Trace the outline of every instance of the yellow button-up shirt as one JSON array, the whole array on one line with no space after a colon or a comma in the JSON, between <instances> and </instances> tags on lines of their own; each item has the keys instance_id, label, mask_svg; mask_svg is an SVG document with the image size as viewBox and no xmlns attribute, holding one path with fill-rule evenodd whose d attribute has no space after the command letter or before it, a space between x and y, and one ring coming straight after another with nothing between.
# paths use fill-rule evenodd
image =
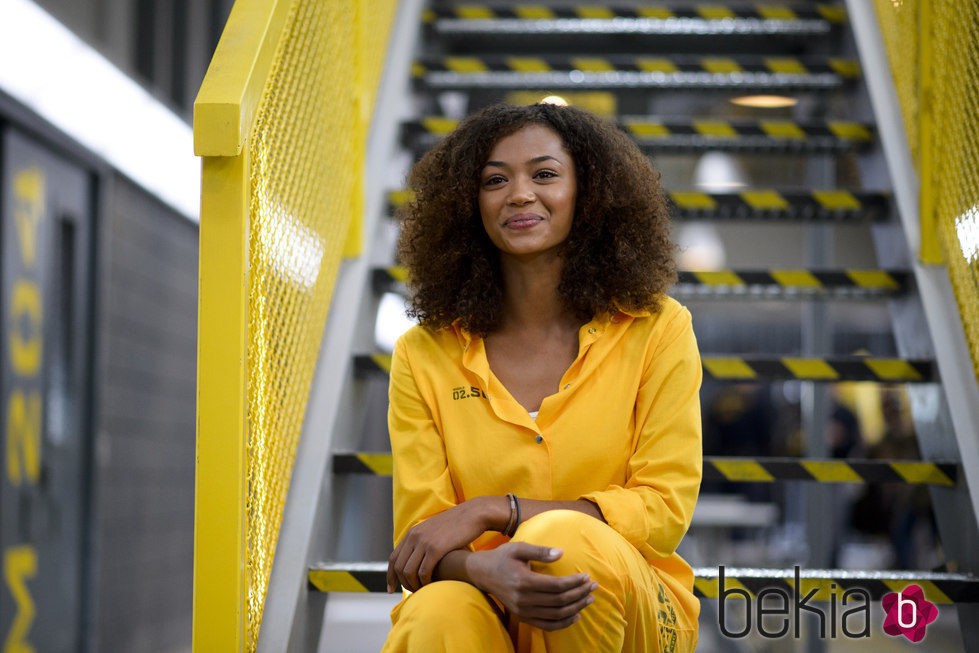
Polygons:
<instances>
[{"instance_id":1,"label":"yellow button-up shirt","mask_svg":"<svg viewBox=\"0 0 979 653\"><path fill-rule=\"evenodd\" d=\"M702 469L700 394L702 368L688 310L671 298L664 298L661 311L604 315L579 328L579 355L566 371L556 392L544 399L534 420L491 372L483 340L457 327L436 330L415 326L397 341L392 361L388 420L394 463L394 531L396 544L414 524L468 499L511 492L520 497L545 500L589 500L598 505L606 522L639 550L673 592L687 616L695 620L700 606L692 593L693 579L690 567L675 551L691 522L700 485ZM486 533L473 543L474 550L492 548L507 540L498 533Z\"/></svg>"}]
</instances>

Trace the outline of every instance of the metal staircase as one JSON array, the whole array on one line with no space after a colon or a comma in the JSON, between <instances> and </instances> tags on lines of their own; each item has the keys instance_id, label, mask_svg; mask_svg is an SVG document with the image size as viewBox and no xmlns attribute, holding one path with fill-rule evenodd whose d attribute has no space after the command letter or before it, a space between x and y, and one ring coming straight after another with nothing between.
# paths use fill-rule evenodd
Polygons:
<instances>
[{"instance_id":1,"label":"metal staircase","mask_svg":"<svg viewBox=\"0 0 979 653\"><path fill-rule=\"evenodd\" d=\"M588 108L600 107L656 161L674 206L677 225L707 225L724 244L728 259L722 268L682 270L673 294L691 309L703 357L706 394L732 383L751 383L776 393L787 387L797 395L802 443L794 455L725 456L705 450L704 480L778 488L772 531L795 523L805 552L774 556L765 564L740 567L726 559L692 560L707 618L715 618L719 565L728 565L726 577L753 596L766 587L817 589L817 600L829 600L837 588L864 588L875 603L885 594L918 583L933 603L957 606L965 650L979 650L979 538L960 446L942 384L949 365L936 365L935 349L945 345L931 337L918 286L922 277L905 240L847 16L843 5L806 2L750 3L643 2L629 5L497 2L481 4L433 0L423 11L414 2L402 12L421 21L421 37L410 68L413 115L400 117L400 154L377 157L407 165L452 128L464 113L496 101L533 101L556 93ZM259 650L331 650L329 624L322 623L325 596L333 592L383 592L385 562L391 546L390 457L385 427L388 352L378 350L367 328L351 334L350 325L374 325L381 295L402 293L405 274L393 259L394 222L381 218L375 223L375 253L348 272L356 279L334 303L347 302L347 316L326 339L316 385L335 399L306 425L264 620L265 624ZM831 569L838 530L830 516L840 503L839 487L921 485L928 488L943 555L940 570L903 571ZM921 459L830 458L825 438L832 412L831 385L844 380L903 385L911 399ZM721 190L693 186L693 171L704 152L733 154L748 173L748 187ZM369 189L368 211L390 216L406 194L386 187ZM729 102L735 95L787 95L797 102L787 109L747 108ZM831 649L833 642L808 626L798 644L812 651ZM331 470L303 471L302 457L320 458L330 449ZM706 632L701 640L721 650L746 650ZM689 538L717 526L698 511ZM312 484L318 497L303 509L301 491ZM343 369L342 386L328 372ZM305 574L296 599L297 577Z\"/></svg>"}]
</instances>

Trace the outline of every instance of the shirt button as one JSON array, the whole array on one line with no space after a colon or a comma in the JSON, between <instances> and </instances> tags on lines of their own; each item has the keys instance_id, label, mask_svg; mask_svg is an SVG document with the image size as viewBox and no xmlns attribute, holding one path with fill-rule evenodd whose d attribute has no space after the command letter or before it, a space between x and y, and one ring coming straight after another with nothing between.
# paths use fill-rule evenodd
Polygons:
<instances>
[{"instance_id":1,"label":"shirt button","mask_svg":"<svg viewBox=\"0 0 979 653\"><path fill-rule=\"evenodd\" d=\"M595 334L597 330L593 327L592 327L588 329L588 333L591 334Z\"/></svg>"},{"instance_id":2,"label":"shirt button","mask_svg":"<svg viewBox=\"0 0 979 653\"><path fill-rule=\"evenodd\" d=\"M541 435L537 435L535 438L536 443L540 444L543 440L543 436Z\"/></svg>"},{"instance_id":3,"label":"shirt button","mask_svg":"<svg viewBox=\"0 0 979 653\"><path fill-rule=\"evenodd\" d=\"M569 389L571 386L571 384L566 384L564 387L565 390Z\"/></svg>"}]
</instances>

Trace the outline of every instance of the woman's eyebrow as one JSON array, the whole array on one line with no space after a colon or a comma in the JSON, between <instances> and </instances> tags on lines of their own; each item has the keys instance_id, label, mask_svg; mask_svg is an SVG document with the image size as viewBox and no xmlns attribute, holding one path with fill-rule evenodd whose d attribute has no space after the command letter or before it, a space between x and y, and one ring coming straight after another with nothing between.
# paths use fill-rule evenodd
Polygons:
<instances>
[{"instance_id":1,"label":"woman's eyebrow","mask_svg":"<svg viewBox=\"0 0 979 653\"><path fill-rule=\"evenodd\" d=\"M563 165L562 161L551 155L540 155L542 156L535 157L527 161L528 164L534 164L549 160L552 160ZM484 168L489 167L507 168L508 166L505 162L497 161L488 161L484 164Z\"/></svg>"},{"instance_id":2,"label":"woman's eyebrow","mask_svg":"<svg viewBox=\"0 0 979 653\"><path fill-rule=\"evenodd\" d=\"M540 163L547 160L552 160L558 163L563 163L558 159L551 155L543 155L531 159L527 162L533 164Z\"/></svg>"}]
</instances>

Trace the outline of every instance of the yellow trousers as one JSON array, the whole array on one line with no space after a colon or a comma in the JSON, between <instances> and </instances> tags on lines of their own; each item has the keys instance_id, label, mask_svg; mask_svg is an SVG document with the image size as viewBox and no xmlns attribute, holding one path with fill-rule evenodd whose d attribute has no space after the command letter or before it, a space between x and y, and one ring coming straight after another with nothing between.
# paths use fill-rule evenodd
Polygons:
<instances>
[{"instance_id":1,"label":"yellow trousers","mask_svg":"<svg viewBox=\"0 0 979 653\"><path fill-rule=\"evenodd\" d=\"M511 618L506 622L490 598L472 585L456 581L437 581L406 597L392 611L392 628L383 653L511 653L692 653L697 643L697 624L684 623L668 589L658 580L656 572L625 539L605 523L577 511L559 510L542 513L520 525L513 540L563 549L564 554L557 562L543 564L534 563L535 570L555 575L566 575L584 572L599 583L594 602L581 612L581 619L567 628L555 631L544 631Z\"/></svg>"}]
</instances>

